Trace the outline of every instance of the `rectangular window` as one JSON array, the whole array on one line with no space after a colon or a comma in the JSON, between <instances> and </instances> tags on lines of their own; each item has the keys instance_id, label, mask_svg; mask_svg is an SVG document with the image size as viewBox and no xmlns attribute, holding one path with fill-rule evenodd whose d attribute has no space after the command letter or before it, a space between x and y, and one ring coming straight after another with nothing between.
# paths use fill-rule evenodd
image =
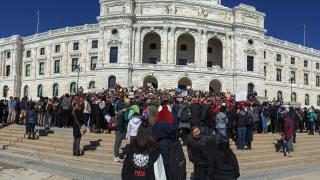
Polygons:
<instances>
[{"instance_id":1,"label":"rectangular window","mask_svg":"<svg viewBox=\"0 0 320 180\"><path fill-rule=\"evenodd\" d=\"M309 84L308 81L308 74L304 73L304 85L308 85Z\"/></svg>"},{"instance_id":2,"label":"rectangular window","mask_svg":"<svg viewBox=\"0 0 320 180\"><path fill-rule=\"evenodd\" d=\"M73 58L72 61L72 72L76 71L78 67L78 58Z\"/></svg>"},{"instance_id":3,"label":"rectangular window","mask_svg":"<svg viewBox=\"0 0 320 180\"><path fill-rule=\"evenodd\" d=\"M320 87L320 76L317 75L316 78L316 87Z\"/></svg>"},{"instance_id":4,"label":"rectangular window","mask_svg":"<svg viewBox=\"0 0 320 180\"><path fill-rule=\"evenodd\" d=\"M91 70L95 70L96 69L97 61L97 56L93 56L95 57L91 57L91 64L90 68Z\"/></svg>"},{"instance_id":5,"label":"rectangular window","mask_svg":"<svg viewBox=\"0 0 320 180\"><path fill-rule=\"evenodd\" d=\"M40 55L45 55L45 48L41 48L40 51Z\"/></svg>"},{"instance_id":6,"label":"rectangular window","mask_svg":"<svg viewBox=\"0 0 320 180\"><path fill-rule=\"evenodd\" d=\"M60 60L55 60L54 65L54 73L60 73Z\"/></svg>"},{"instance_id":7,"label":"rectangular window","mask_svg":"<svg viewBox=\"0 0 320 180\"><path fill-rule=\"evenodd\" d=\"M305 68L308 67L308 61L306 60L304 60L304 66Z\"/></svg>"},{"instance_id":8,"label":"rectangular window","mask_svg":"<svg viewBox=\"0 0 320 180\"><path fill-rule=\"evenodd\" d=\"M267 75L267 68L268 67L264 66L264 77L268 76Z\"/></svg>"},{"instance_id":9,"label":"rectangular window","mask_svg":"<svg viewBox=\"0 0 320 180\"><path fill-rule=\"evenodd\" d=\"M210 47L208 47L207 52L208 54L212 54L213 53L213 49Z\"/></svg>"},{"instance_id":10,"label":"rectangular window","mask_svg":"<svg viewBox=\"0 0 320 180\"><path fill-rule=\"evenodd\" d=\"M187 51L187 45L183 44L181 44L180 47L180 51Z\"/></svg>"},{"instance_id":11,"label":"rectangular window","mask_svg":"<svg viewBox=\"0 0 320 180\"><path fill-rule=\"evenodd\" d=\"M293 57L291 57L291 65L294 65L295 63L295 58Z\"/></svg>"},{"instance_id":12,"label":"rectangular window","mask_svg":"<svg viewBox=\"0 0 320 180\"><path fill-rule=\"evenodd\" d=\"M281 62L281 54L277 54L277 61L280 62Z\"/></svg>"},{"instance_id":13,"label":"rectangular window","mask_svg":"<svg viewBox=\"0 0 320 180\"><path fill-rule=\"evenodd\" d=\"M30 64L26 64L25 69L25 76L28 77L30 76L31 72L31 65Z\"/></svg>"},{"instance_id":14,"label":"rectangular window","mask_svg":"<svg viewBox=\"0 0 320 180\"><path fill-rule=\"evenodd\" d=\"M266 59L266 51L264 51L264 59Z\"/></svg>"},{"instance_id":15,"label":"rectangular window","mask_svg":"<svg viewBox=\"0 0 320 180\"><path fill-rule=\"evenodd\" d=\"M55 53L60 53L61 47L60 45L55 45Z\"/></svg>"},{"instance_id":16,"label":"rectangular window","mask_svg":"<svg viewBox=\"0 0 320 180\"><path fill-rule=\"evenodd\" d=\"M28 50L26 53L26 57L29 58L31 57L31 50Z\"/></svg>"},{"instance_id":17,"label":"rectangular window","mask_svg":"<svg viewBox=\"0 0 320 180\"><path fill-rule=\"evenodd\" d=\"M73 42L73 50L75 51L79 50L79 42L75 42L74 44Z\"/></svg>"},{"instance_id":18,"label":"rectangular window","mask_svg":"<svg viewBox=\"0 0 320 180\"><path fill-rule=\"evenodd\" d=\"M320 64L318 63L316 63L316 69L319 70Z\"/></svg>"},{"instance_id":19,"label":"rectangular window","mask_svg":"<svg viewBox=\"0 0 320 180\"><path fill-rule=\"evenodd\" d=\"M178 65L187 65L187 59L179 59Z\"/></svg>"},{"instance_id":20,"label":"rectangular window","mask_svg":"<svg viewBox=\"0 0 320 180\"><path fill-rule=\"evenodd\" d=\"M292 83L295 83L296 81L296 75L295 71L291 71L291 79Z\"/></svg>"},{"instance_id":21,"label":"rectangular window","mask_svg":"<svg viewBox=\"0 0 320 180\"><path fill-rule=\"evenodd\" d=\"M282 79L282 70L280 69L276 69L276 80L280 82Z\"/></svg>"},{"instance_id":22,"label":"rectangular window","mask_svg":"<svg viewBox=\"0 0 320 180\"><path fill-rule=\"evenodd\" d=\"M92 43L92 49L97 49L98 47L98 40L93 40Z\"/></svg>"},{"instance_id":23,"label":"rectangular window","mask_svg":"<svg viewBox=\"0 0 320 180\"><path fill-rule=\"evenodd\" d=\"M151 57L149 59L149 63L152 64L157 64L157 58Z\"/></svg>"},{"instance_id":24,"label":"rectangular window","mask_svg":"<svg viewBox=\"0 0 320 180\"><path fill-rule=\"evenodd\" d=\"M40 62L39 65L39 75L44 75L45 65L45 63L44 62Z\"/></svg>"},{"instance_id":25,"label":"rectangular window","mask_svg":"<svg viewBox=\"0 0 320 180\"><path fill-rule=\"evenodd\" d=\"M117 63L118 61L118 47L110 47L110 63Z\"/></svg>"},{"instance_id":26,"label":"rectangular window","mask_svg":"<svg viewBox=\"0 0 320 180\"><path fill-rule=\"evenodd\" d=\"M254 57L252 56L247 56L247 71L253 71L254 69Z\"/></svg>"},{"instance_id":27,"label":"rectangular window","mask_svg":"<svg viewBox=\"0 0 320 180\"><path fill-rule=\"evenodd\" d=\"M11 52L9 50L6 54L7 59L11 58Z\"/></svg>"},{"instance_id":28,"label":"rectangular window","mask_svg":"<svg viewBox=\"0 0 320 180\"><path fill-rule=\"evenodd\" d=\"M10 71L11 67L12 66L8 65L6 67L6 76L10 76Z\"/></svg>"}]
</instances>

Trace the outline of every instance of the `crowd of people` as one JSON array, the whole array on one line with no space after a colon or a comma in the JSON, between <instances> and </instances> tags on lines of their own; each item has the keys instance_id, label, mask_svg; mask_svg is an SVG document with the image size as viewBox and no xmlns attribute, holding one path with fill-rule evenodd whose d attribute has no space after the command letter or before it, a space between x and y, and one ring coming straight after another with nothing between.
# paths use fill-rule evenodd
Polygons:
<instances>
[{"instance_id":1,"label":"crowd of people","mask_svg":"<svg viewBox=\"0 0 320 180\"><path fill-rule=\"evenodd\" d=\"M26 125L26 133L30 139L34 139L34 133L35 125L46 127L56 126L62 128L73 128L74 143L73 148L73 156L81 156L80 147L81 136L88 130L93 133L109 133L113 130L115 134L114 155L114 161L123 162L122 179L186 179L186 160L181 146L187 146L189 160L194 164L194 178L200 180L207 179L236 179L240 176L238 163L236 157L230 148L229 139L233 140L239 150L251 150L254 133L281 133L283 152L292 155L293 145L296 141L296 132L314 134L319 130L319 112L313 108L299 108L287 107L276 101L260 104L256 102L254 96L250 96L247 101L236 102L234 97L230 92L216 93L186 89L166 89L162 90L151 88L122 88L118 84L114 90L105 90L100 92L80 93L73 95L66 94L60 98L56 97L52 98L42 97L38 100L23 98L11 97L7 100L0 100L0 122L5 123L14 123ZM128 139L129 143L121 154L120 152L121 144L124 139Z\"/></svg>"}]
</instances>

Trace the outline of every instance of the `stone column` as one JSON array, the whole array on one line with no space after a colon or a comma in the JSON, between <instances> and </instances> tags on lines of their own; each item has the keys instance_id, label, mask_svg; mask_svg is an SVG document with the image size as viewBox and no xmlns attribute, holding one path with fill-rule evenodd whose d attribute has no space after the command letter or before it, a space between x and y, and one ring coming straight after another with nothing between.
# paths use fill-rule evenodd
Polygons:
<instances>
[{"instance_id":1,"label":"stone column","mask_svg":"<svg viewBox=\"0 0 320 180\"><path fill-rule=\"evenodd\" d=\"M168 64L176 64L176 50L175 35L175 31L176 27L172 26L170 28L169 38L168 45Z\"/></svg>"},{"instance_id":2,"label":"stone column","mask_svg":"<svg viewBox=\"0 0 320 180\"><path fill-rule=\"evenodd\" d=\"M141 42L142 44L141 39L141 27L137 27L136 31L136 35L135 42L136 46L135 49L136 47L135 54L135 63L141 63Z\"/></svg>"},{"instance_id":3,"label":"stone column","mask_svg":"<svg viewBox=\"0 0 320 180\"><path fill-rule=\"evenodd\" d=\"M69 68L71 72L71 67L69 65L69 53L68 55L69 49L69 42L66 42L65 45L63 54L63 58L61 62L60 67L64 67L63 68L63 69L61 68L61 71L63 75L68 75L69 70Z\"/></svg>"},{"instance_id":4,"label":"stone column","mask_svg":"<svg viewBox=\"0 0 320 180\"><path fill-rule=\"evenodd\" d=\"M201 34L201 30L199 28L196 36L195 39L195 62L194 60L195 65L200 65L201 63L201 38L202 38Z\"/></svg>"},{"instance_id":5,"label":"stone column","mask_svg":"<svg viewBox=\"0 0 320 180\"><path fill-rule=\"evenodd\" d=\"M131 52L132 50L131 55L131 63L135 63L135 59L136 51L135 53L136 43L136 29L137 28L133 27L132 34L132 43Z\"/></svg>"},{"instance_id":6,"label":"stone column","mask_svg":"<svg viewBox=\"0 0 320 180\"><path fill-rule=\"evenodd\" d=\"M82 45L81 50L80 65L82 68L82 72L86 73L85 72L90 70L91 61L88 51L89 44L88 43L88 39L84 39ZM80 80L79 83L80 84ZM78 86L80 87L80 85Z\"/></svg>"},{"instance_id":7,"label":"stone column","mask_svg":"<svg viewBox=\"0 0 320 180\"><path fill-rule=\"evenodd\" d=\"M164 27L163 32L163 40L161 42L161 63L164 64L168 64L168 29L169 29L168 27Z\"/></svg>"},{"instance_id":8,"label":"stone column","mask_svg":"<svg viewBox=\"0 0 320 180\"><path fill-rule=\"evenodd\" d=\"M199 65L203 66L206 66L207 62L207 52L208 46L207 33L205 30L202 36L202 44L201 42L202 46L202 51L201 60L201 64Z\"/></svg>"},{"instance_id":9,"label":"stone column","mask_svg":"<svg viewBox=\"0 0 320 180\"><path fill-rule=\"evenodd\" d=\"M2 50L0 53L0 76L4 76L4 71L3 73L4 67L3 69L4 63L4 59L3 54L4 54Z\"/></svg>"}]
</instances>

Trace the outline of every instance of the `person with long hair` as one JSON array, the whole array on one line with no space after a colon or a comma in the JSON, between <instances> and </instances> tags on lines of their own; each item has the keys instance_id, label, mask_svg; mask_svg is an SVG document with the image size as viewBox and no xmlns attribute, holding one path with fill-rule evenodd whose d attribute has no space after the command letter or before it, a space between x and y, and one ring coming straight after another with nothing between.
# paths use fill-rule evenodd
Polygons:
<instances>
[{"instance_id":1,"label":"person with long hair","mask_svg":"<svg viewBox=\"0 0 320 180\"><path fill-rule=\"evenodd\" d=\"M231 150L229 140L223 137L222 135L218 134L215 139L215 143L207 143L207 150L210 152L215 152L213 153L207 153L209 154L208 158L210 163L208 177L209 180L236 180L240 175L239 167L237 159L235 155Z\"/></svg>"},{"instance_id":2,"label":"person with long hair","mask_svg":"<svg viewBox=\"0 0 320 180\"><path fill-rule=\"evenodd\" d=\"M138 130L137 136L133 140L129 147L129 150L125 159L122 169L121 175L123 180L166 180L166 176L165 169L163 164L163 160L158 147L156 137L153 131L152 126L149 122L145 121L140 126Z\"/></svg>"}]
</instances>

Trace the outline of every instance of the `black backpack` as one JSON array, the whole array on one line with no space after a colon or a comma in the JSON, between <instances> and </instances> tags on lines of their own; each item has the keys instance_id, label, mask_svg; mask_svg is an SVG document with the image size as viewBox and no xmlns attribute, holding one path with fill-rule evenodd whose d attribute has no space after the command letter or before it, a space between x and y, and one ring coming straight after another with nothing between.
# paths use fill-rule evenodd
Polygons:
<instances>
[{"instance_id":1,"label":"black backpack","mask_svg":"<svg viewBox=\"0 0 320 180\"><path fill-rule=\"evenodd\" d=\"M184 107L182 110L181 117L180 116L180 121L184 123L190 123L191 117L190 109L188 107Z\"/></svg>"},{"instance_id":2,"label":"black backpack","mask_svg":"<svg viewBox=\"0 0 320 180\"><path fill-rule=\"evenodd\" d=\"M185 180L186 178L186 159L184 155L181 143L179 141L175 141L171 146L169 150L168 164L167 171L167 179L170 180Z\"/></svg>"}]
</instances>

